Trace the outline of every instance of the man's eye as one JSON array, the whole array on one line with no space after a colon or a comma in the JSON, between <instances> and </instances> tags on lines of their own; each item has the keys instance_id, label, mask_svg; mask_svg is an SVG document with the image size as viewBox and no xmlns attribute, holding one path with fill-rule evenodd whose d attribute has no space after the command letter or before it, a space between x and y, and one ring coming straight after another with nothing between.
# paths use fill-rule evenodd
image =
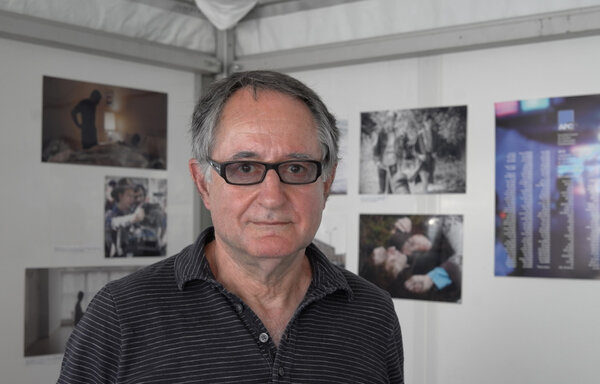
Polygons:
<instances>
[{"instance_id":1,"label":"man's eye","mask_svg":"<svg viewBox=\"0 0 600 384\"><path fill-rule=\"evenodd\" d=\"M249 163L240 163L237 168L237 172L238 171L242 173L249 173L253 172L255 168L253 164Z\"/></svg>"},{"instance_id":2,"label":"man's eye","mask_svg":"<svg viewBox=\"0 0 600 384\"><path fill-rule=\"evenodd\" d=\"M306 168L301 164L296 163L292 163L287 166L287 172L289 173L296 174L300 173L305 172Z\"/></svg>"}]
</instances>

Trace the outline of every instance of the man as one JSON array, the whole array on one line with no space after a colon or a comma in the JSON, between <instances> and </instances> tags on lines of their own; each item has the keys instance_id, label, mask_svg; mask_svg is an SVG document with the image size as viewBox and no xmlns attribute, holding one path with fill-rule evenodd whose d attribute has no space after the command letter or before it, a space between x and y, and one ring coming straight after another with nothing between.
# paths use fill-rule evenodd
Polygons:
<instances>
[{"instance_id":1,"label":"man","mask_svg":"<svg viewBox=\"0 0 600 384\"><path fill-rule=\"evenodd\" d=\"M141 184L136 184L134 188L135 204L137 206L144 205L142 204L148 203L147 194L145 187Z\"/></svg>"},{"instance_id":2,"label":"man","mask_svg":"<svg viewBox=\"0 0 600 384\"><path fill-rule=\"evenodd\" d=\"M433 155L434 151L433 128L432 129L433 119L429 114L424 120L422 125L419 125L417 135L417 139L415 145L415 154L418 161L418 169L412 178L413 180L420 179L422 193L428 193L428 186L434 182L435 163L435 159Z\"/></svg>"},{"instance_id":3,"label":"man","mask_svg":"<svg viewBox=\"0 0 600 384\"><path fill-rule=\"evenodd\" d=\"M396 146L397 139L395 129L393 125L382 127L377 136L377 141L373 150L373 155L376 160L376 164L378 169L379 185L379 193L384 194L393 193L391 181L391 177L399 170L397 166L398 160Z\"/></svg>"},{"instance_id":4,"label":"man","mask_svg":"<svg viewBox=\"0 0 600 384\"><path fill-rule=\"evenodd\" d=\"M133 225L142 221L145 217L145 211L141 205L135 206L136 200L135 187L129 178L121 178L111 192L114 204L109 210L105 212L105 257L124 257L132 254L134 250L130 249L130 231Z\"/></svg>"},{"instance_id":5,"label":"man","mask_svg":"<svg viewBox=\"0 0 600 384\"><path fill-rule=\"evenodd\" d=\"M331 264L311 242L317 230L335 172L338 134L334 119L314 92L292 77L272 72L259 71L235 74L214 84L197 105L192 128L194 158L189 163L190 171L206 207L210 210L214 226L204 231L195 243L178 254L106 286L91 303L67 345L59 383L109 382L220 383L403 383L403 355L400 328L390 296L361 278Z\"/></svg>"},{"instance_id":6,"label":"man","mask_svg":"<svg viewBox=\"0 0 600 384\"><path fill-rule=\"evenodd\" d=\"M74 317L74 325L77 325L83 316L82 301L84 296L84 292L83 291L79 291L77 297L77 301L75 306Z\"/></svg>"},{"instance_id":7,"label":"man","mask_svg":"<svg viewBox=\"0 0 600 384\"><path fill-rule=\"evenodd\" d=\"M96 117L96 109L102 97L100 92L94 89L91 93L89 98L81 100L71 111L71 118L76 126L81 129L81 143L83 149L88 149L97 145L97 131L95 123Z\"/></svg>"}]
</instances>

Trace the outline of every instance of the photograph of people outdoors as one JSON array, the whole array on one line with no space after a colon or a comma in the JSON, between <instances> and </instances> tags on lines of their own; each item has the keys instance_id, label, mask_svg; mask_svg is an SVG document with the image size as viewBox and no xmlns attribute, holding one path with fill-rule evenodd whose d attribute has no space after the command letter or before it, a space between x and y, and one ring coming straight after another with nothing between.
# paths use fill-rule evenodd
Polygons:
<instances>
[{"instance_id":1,"label":"photograph of people outdoors","mask_svg":"<svg viewBox=\"0 0 600 384\"><path fill-rule=\"evenodd\" d=\"M43 76L42 150L42 162L48 162L158 169L167 169L167 94L163 93Z\"/></svg>"},{"instance_id":2,"label":"photograph of people outdoors","mask_svg":"<svg viewBox=\"0 0 600 384\"><path fill-rule=\"evenodd\" d=\"M466 192L466 132L467 106L378 111L361 113L361 138L359 194L417 194L462 193Z\"/></svg>"},{"instance_id":3,"label":"photograph of people outdoors","mask_svg":"<svg viewBox=\"0 0 600 384\"><path fill-rule=\"evenodd\" d=\"M167 191L166 179L114 177L107 176L105 186L104 221L105 257L109 258L118 257L143 256L166 256L167 239L166 235L167 223L166 205Z\"/></svg>"},{"instance_id":4,"label":"photograph of people outdoors","mask_svg":"<svg viewBox=\"0 0 600 384\"><path fill-rule=\"evenodd\" d=\"M461 302L461 285L463 249L463 219L461 215L360 215L359 274L387 291L395 298L452 302Z\"/></svg>"}]
</instances>

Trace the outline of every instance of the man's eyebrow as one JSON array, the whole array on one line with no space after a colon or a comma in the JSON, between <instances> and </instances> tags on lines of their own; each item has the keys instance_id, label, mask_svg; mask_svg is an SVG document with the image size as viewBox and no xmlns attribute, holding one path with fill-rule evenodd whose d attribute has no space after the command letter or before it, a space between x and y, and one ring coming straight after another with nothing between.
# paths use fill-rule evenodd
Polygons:
<instances>
[{"instance_id":1,"label":"man's eyebrow","mask_svg":"<svg viewBox=\"0 0 600 384\"><path fill-rule=\"evenodd\" d=\"M235 153L232 157L233 160L244 159L253 158L257 158L258 156L259 155L255 152L249 151L243 151L241 152Z\"/></svg>"},{"instance_id":2,"label":"man's eyebrow","mask_svg":"<svg viewBox=\"0 0 600 384\"><path fill-rule=\"evenodd\" d=\"M307 154L303 153L290 153L292 154L288 154L288 157L292 159L312 159L312 157Z\"/></svg>"},{"instance_id":3,"label":"man's eyebrow","mask_svg":"<svg viewBox=\"0 0 600 384\"><path fill-rule=\"evenodd\" d=\"M232 160L249 159L255 159L259 158L259 156L256 152L250 151L240 151L242 152L235 153L231 158ZM286 155L286 158L293 159L308 159L309 161L313 157L305 153L298 153L294 152Z\"/></svg>"}]
</instances>

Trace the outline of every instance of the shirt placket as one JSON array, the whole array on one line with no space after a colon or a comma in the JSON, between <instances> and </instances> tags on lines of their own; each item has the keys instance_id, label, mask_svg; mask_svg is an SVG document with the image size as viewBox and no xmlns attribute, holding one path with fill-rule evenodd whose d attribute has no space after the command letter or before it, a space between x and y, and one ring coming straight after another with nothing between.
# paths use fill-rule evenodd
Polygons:
<instances>
[{"instance_id":1,"label":"shirt placket","mask_svg":"<svg viewBox=\"0 0 600 384\"><path fill-rule=\"evenodd\" d=\"M272 383L290 383L288 371L282 362L281 355L282 350L278 350L270 335L259 318L254 314L250 308L246 305L237 297L227 296L233 303L234 309L243 323L253 336L262 355L268 362L271 370L270 374ZM280 349L287 338L287 332L282 338L280 345Z\"/></svg>"}]
</instances>

